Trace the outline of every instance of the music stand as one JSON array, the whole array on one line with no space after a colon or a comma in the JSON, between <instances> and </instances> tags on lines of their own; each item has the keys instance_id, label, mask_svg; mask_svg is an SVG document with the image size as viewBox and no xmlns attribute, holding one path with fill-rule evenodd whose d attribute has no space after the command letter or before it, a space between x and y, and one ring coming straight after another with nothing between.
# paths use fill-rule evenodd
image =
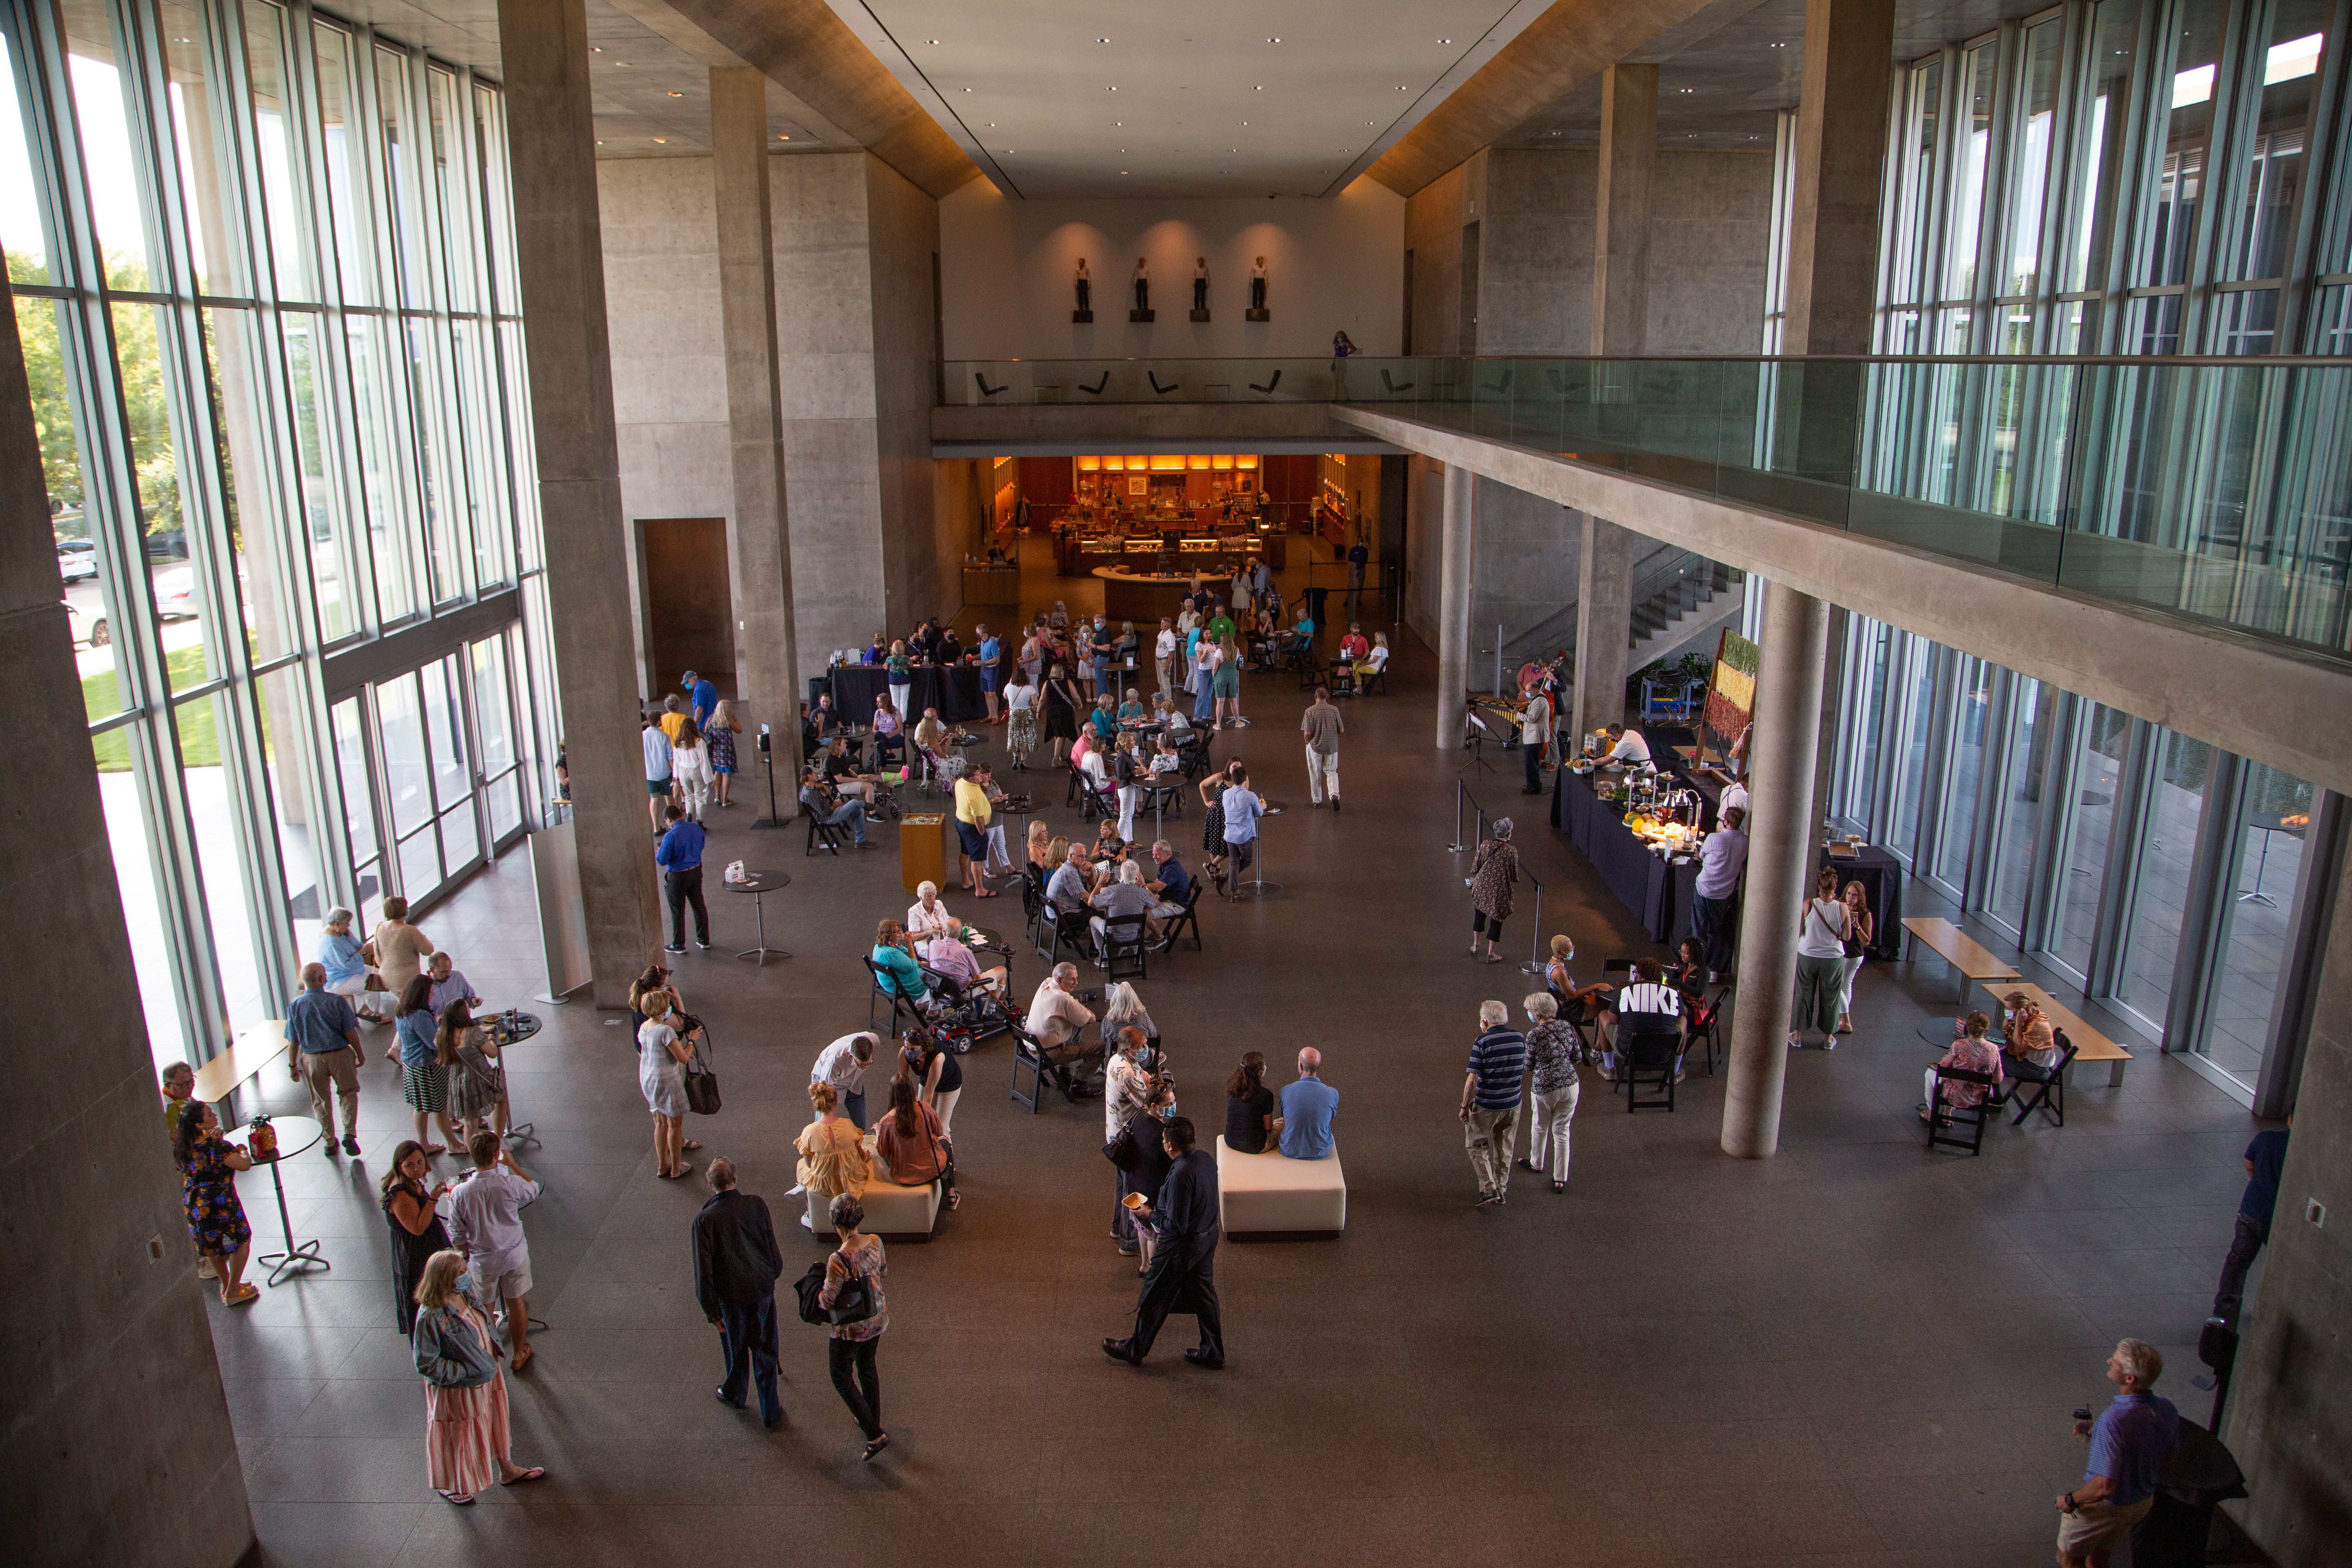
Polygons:
<instances>
[{"instance_id":1,"label":"music stand","mask_svg":"<svg viewBox=\"0 0 2352 1568\"><path fill-rule=\"evenodd\" d=\"M1254 841L1256 845L1255 858L1256 868L1260 875L1246 882L1237 880L1233 883L1233 901L1238 901L1243 889L1246 888L1254 897L1261 897L1268 890L1281 890L1282 884L1264 879L1264 836L1262 831ZM1286 811L1286 804L1268 799L1261 802L1260 820L1279 816Z\"/></svg>"},{"instance_id":2,"label":"music stand","mask_svg":"<svg viewBox=\"0 0 2352 1568\"><path fill-rule=\"evenodd\" d=\"M1496 735L1490 726L1487 714L1474 702L1467 709L1467 722L1465 728L1465 742L1472 752L1472 761L1457 770L1457 773L1467 773L1474 767L1494 772L1494 766L1483 759L1483 744L1488 740L1507 741L1508 737Z\"/></svg>"}]
</instances>

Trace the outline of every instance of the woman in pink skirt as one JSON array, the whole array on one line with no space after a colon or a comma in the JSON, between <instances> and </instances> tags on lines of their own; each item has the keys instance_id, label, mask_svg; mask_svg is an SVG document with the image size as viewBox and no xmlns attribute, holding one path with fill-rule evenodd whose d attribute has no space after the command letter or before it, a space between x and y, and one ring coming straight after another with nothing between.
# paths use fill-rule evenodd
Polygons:
<instances>
[{"instance_id":1,"label":"woman in pink skirt","mask_svg":"<svg viewBox=\"0 0 2352 1568\"><path fill-rule=\"evenodd\" d=\"M508 1395L499 1360L505 1353L480 1311L458 1287L466 1265L462 1253L444 1250L427 1259L415 1296L419 1307L412 1339L415 1365L426 1381L428 1484L453 1505L471 1505L478 1491L494 1481L509 1487L543 1478L543 1468L520 1468L510 1463Z\"/></svg>"}]
</instances>

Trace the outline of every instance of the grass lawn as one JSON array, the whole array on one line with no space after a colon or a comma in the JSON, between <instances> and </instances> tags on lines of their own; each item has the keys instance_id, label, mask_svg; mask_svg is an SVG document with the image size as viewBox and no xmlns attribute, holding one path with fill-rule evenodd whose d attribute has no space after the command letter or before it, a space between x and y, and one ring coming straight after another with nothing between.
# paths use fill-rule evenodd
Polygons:
<instances>
[{"instance_id":1,"label":"grass lawn","mask_svg":"<svg viewBox=\"0 0 2352 1568\"><path fill-rule=\"evenodd\" d=\"M220 765L215 705L206 700L185 707L180 715L183 767L207 767ZM82 682L87 714L93 720L120 710L115 673L110 670L86 677ZM201 683L205 677L203 647L193 645L166 655L170 681L175 689ZM94 738L97 770L101 773L130 770L128 739L119 731Z\"/></svg>"}]
</instances>

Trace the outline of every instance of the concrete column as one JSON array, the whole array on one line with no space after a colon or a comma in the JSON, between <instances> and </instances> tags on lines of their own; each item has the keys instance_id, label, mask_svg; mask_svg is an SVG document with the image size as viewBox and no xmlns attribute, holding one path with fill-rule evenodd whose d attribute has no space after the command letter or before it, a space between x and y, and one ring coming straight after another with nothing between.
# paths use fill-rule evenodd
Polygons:
<instances>
[{"instance_id":1,"label":"concrete column","mask_svg":"<svg viewBox=\"0 0 2352 1568\"><path fill-rule=\"evenodd\" d=\"M11 1282L0 1373L9 1389L9 1461L0 1489L10 1561L33 1564L105 1563L134 1568L229 1568L253 1546L254 1529L160 1103L93 758L79 704L47 699L79 682L55 557L13 292L0 278L0 661L13 675L0 706L11 740L18 804L0 816L0 943L47 955L53 985L73 997L73 1027L43 1032L42 1070L74 1087L58 1113L24 1117L0 1162L11 1223L0 1228L0 1268Z\"/></svg>"},{"instance_id":2,"label":"concrete column","mask_svg":"<svg viewBox=\"0 0 2352 1568\"><path fill-rule=\"evenodd\" d=\"M658 942L658 909L639 740L637 675L630 639L629 556L620 497L583 0L500 0L497 13L509 118L519 285L522 302L552 637L573 788L579 859L597 1005L618 1008Z\"/></svg>"},{"instance_id":3,"label":"concrete column","mask_svg":"<svg viewBox=\"0 0 2352 1568\"><path fill-rule=\"evenodd\" d=\"M1776 1152L1797 954L1798 914L1809 884L1811 837L1808 832L1829 618L1828 604L1770 582L1767 585L1750 759L1751 814L1732 1037L1721 1145L1727 1153L1745 1158L1766 1158Z\"/></svg>"},{"instance_id":4,"label":"concrete column","mask_svg":"<svg viewBox=\"0 0 2352 1568\"><path fill-rule=\"evenodd\" d=\"M1624 716L1624 691L1629 662L1631 570L1635 537L1631 531L1588 513L1583 516L1574 675L1571 701L1571 737L1580 737L1610 722L1622 722Z\"/></svg>"},{"instance_id":5,"label":"concrete column","mask_svg":"<svg viewBox=\"0 0 2352 1568\"><path fill-rule=\"evenodd\" d=\"M1635 355L1645 353L1652 194L1657 140L1658 66L1612 64L1602 70L1601 138L1598 171L1591 329L1591 353Z\"/></svg>"},{"instance_id":6,"label":"concrete column","mask_svg":"<svg viewBox=\"0 0 2352 1568\"><path fill-rule=\"evenodd\" d=\"M2352 1342L2343 1330L2352 1309L2352 1250L2346 1226L2352 1222L2352 857L2337 858L2322 897L2334 914L2321 955L2299 1083L2283 1100L2295 1116L2258 1289L2241 1320L2243 1335L2224 1422L2223 1438L2245 1472L2250 1498L2226 1505L2281 1568L2316 1568L2342 1560L2346 1511L2343 1456L2352 1451L2352 1408L2339 1394L2352 1375ZM2211 1228L2210 1259L2218 1273L2227 1238ZM2322 1224L2309 1218L2306 1206L2315 1201L2325 1212Z\"/></svg>"},{"instance_id":7,"label":"concrete column","mask_svg":"<svg viewBox=\"0 0 2352 1568\"><path fill-rule=\"evenodd\" d=\"M1465 466L1449 465L1444 474L1438 648L1439 670L1434 742L1441 751L1459 748L1465 737L1469 652L1470 583L1474 540L1475 476Z\"/></svg>"},{"instance_id":8,"label":"concrete column","mask_svg":"<svg viewBox=\"0 0 2352 1568\"><path fill-rule=\"evenodd\" d=\"M1802 70L1791 195L1792 208L1782 353L1790 354L1868 354L1872 347L1882 163L1885 155L1895 0L1807 0Z\"/></svg>"},{"instance_id":9,"label":"concrete column","mask_svg":"<svg viewBox=\"0 0 2352 1568\"><path fill-rule=\"evenodd\" d=\"M797 654L777 353L765 76L755 68L715 67L709 71L721 312L724 331L733 499L729 534L742 721L751 735L762 721L771 725L780 816L796 815L799 750Z\"/></svg>"}]
</instances>

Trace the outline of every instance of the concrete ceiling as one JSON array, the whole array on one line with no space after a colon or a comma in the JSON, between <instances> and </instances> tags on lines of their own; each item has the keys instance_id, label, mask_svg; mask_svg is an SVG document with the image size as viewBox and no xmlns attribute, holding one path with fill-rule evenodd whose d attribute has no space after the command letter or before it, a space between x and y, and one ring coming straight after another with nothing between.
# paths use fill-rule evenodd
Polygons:
<instances>
[{"instance_id":1,"label":"concrete ceiling","mask_svg":"<svg viewBox=\"0 0 2352 1568\"><path fill-rule=\"evenodd\" d=\"M1200 0L1152 5L1065 0L831 0L835 12L1002 191L1023 197L1177 197L1332 195L1352 180L1546 10L1550 0L1353 0L1342 8L1322 0Z\"/></svg>"},{"instance_id":2,"label":"concrete ceiling","mask_svg":"<svg viewBox=\"0 0 2352 1568\"><path fill-rule=\"evenodd\" d=\"M694 156L709 152L709 68L746 63L656 0L585 0L599 157ZM499 76L499 60L496 0L360 0L337 6L336 15L375 26L403 42L420 45L436 58ZM769 91L769 131L778 148L854 145L854 139L772 80Z\"/></svg>"},{"instance_id":3,"label":"concrete ceiling","mask_svg":"<svg viewBox=\"0 0 2352 1568\"><path fill-rule=\"evenodd\" d=\"M1657 64L1660 68L1659 137L1661 148L1771 149L1778 113L1797 105L1801 78L1805 0L1714 0L1682 25L1661 33L1626 57L1631 62ZM2002 23L2048 9L2044 0L1907 0L1897 5L1894 57L1900 61L1919 58L1948 41L1965 41L1990 32ZM1514 147L1597 146L1600 139L1600 84L1596 75L1497 138L1496 145Z\"/></svg>"}]
</instances>

